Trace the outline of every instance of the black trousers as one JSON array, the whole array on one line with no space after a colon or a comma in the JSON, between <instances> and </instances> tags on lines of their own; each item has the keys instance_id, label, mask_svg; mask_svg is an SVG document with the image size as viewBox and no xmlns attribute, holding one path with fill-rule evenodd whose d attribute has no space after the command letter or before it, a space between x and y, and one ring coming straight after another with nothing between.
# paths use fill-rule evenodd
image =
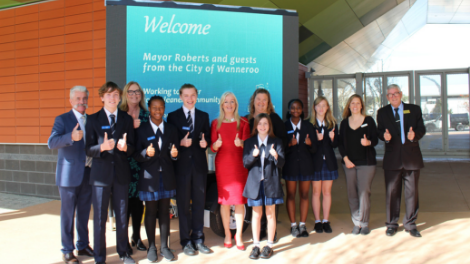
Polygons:
<instances>
[{"instance_id":1,"label":"black trousers","mask_svg":"<svg viewBox=\"0 0 470 264\"><path fill-rule=\"evenodd\" d=\"M402 185L404 185L404 192L406 211L403 221L404 227L407 230L415 229L419 206L418 195L418 183L420 172L419 170L408 170L403 169L399 170L384 170L386 189L386 214L387 220L386 225L387 227L398 228L398 222L400 213L400 209L402 189Z\"/></svg>"},{"instance_id":2,"label":"black trousers","mask_svg":"<svg viewBox=\"0 0 470 264\"><path fill-rule=\"evenodd\" d=\"M144 208L144 204L138 197L128 198L128 205L127 218L129 223L130 217L132 217L132 235L131 239L135 242L136 242L141 239L140 234L141 225Z\"/></svg>"}]
</instances>

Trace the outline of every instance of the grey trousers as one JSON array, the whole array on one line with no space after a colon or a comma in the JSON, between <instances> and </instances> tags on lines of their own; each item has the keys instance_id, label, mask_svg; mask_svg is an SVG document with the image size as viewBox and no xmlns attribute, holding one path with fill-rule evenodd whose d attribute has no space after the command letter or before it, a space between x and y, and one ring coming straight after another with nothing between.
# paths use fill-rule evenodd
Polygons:
<instances>
[{"instance_id":1,"label":"grey trousers","mask_svg":"<svg viewBox=\"0 0 470 264\"><path fill-rule=\"evenodd\" d=\"M343 164L343 168L345 172L347 185L347 189L349 204L352 220L355 226L364 227L368 226L370 215L370 203L371 187L372 181L375 175L376 165L371 165L357 166L353 168L349 169Z\"/></svg>"}]
</instances>

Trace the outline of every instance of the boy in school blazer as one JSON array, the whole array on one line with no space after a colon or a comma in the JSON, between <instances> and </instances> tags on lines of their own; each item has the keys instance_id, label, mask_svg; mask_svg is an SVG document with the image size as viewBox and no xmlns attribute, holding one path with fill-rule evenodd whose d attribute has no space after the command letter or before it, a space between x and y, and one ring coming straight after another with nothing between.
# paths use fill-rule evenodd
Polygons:
<instances>
[{"instance_id":1,"label":"boy in school blazer","mask_svg":"<svg viewBox=\"0 0 470 264\"><path fill-rule=\"evenodd\" d=\"M208 254L213 252L204 244L204 235L203 231L204 219L204 211L206 184L208 169L206 154L206 149L211 143L209 115L205 112L199 110L195 108L198 93L196 87L191 84L184 84L180 89L180 98L183 102L183 106L175 111L168 114L167 122L176 127L177 131L178 139L180 141L179 156L175 165L177 182L176 191L176 195L178 207L180 234L180 242L186 255L195 256L197 250L202 253ZM191 213L189 209L191 205Z\"/></svg>"},{"instance_id":2,"label":"boy in school blazer","mask_svg":"<svg viewBox=\"0 0 470 264\"><path fill-rule=\"evenodd\" d=\"M92 201L94 213L94 237L95 259L95 263L105 263L106 257L106 240L105 236L107 215L109 202L111 197L116 219L116 242L117 252L124 263L135 263L127 252L128 237L127 216L128 190L128 185L131 179L130 165L127 159L134 151L134 136L133 119L125 112L118 109L117 107L120 101L122 92L118 86L112 82L107 82L98 91L104 106L101 110L96 113L89 116L86 125L86 154L93 158L93 164L90 175L90 185L92 185Z\"/></svg>"}]
</instances>

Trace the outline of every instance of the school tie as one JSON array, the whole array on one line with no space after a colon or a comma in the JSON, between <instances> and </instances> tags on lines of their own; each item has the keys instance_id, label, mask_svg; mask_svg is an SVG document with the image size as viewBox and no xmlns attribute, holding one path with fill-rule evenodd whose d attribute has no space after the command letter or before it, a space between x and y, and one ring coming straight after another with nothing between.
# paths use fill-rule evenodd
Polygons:
<instances>
[{"instance_id":1,"label":"school tie","mask_svg":"<svg viewBox=\"0 0 470 264\"><path fill-rule=\"evenodd\" d=\"M189 129L190 133L192 134L194 129L193 124L192 116L191 115L191 111L188 111L187 122Z\"/></svg>"},{"instance_id":2,"label":"school tie","mask_svg":"<svg viewBox=\"0 0 470 264\"><path fill-rule=\"evenodd\" d=\"M162 136L162 132L161 132L160 128L157 128L156 137L157 145L160 140ZM159 145L159 149L160 151L160 147Z\"/></svg>"},{"instance_id":3,"label":"school tie","mask_svg":"<svg viewBox=\"0 0 470 264\"><path fill-rule=\"evenodd\" d=\"M398 108L394 108L395 113L394 118L395 116L395 124L399 133L400 136L401 134L401 130L400 117L398 111L399 109Z\"/></svg>"},{"instance_id":4,"label":"school tie","mask_svg":"<svg viewBox=\"0 0 470 264\"><path fill-rule=\"evenodd\" d=\"M259 154L261 159L265 159L262 162L263 165L261 169L261 180L264 180L265 176L264 178L264 168L266 164L266 159L265 161L266 155L266 147L263 143L260 147L260 152Z\"/></svg>"},{"instance_id":5,"label":"school tie","mask_svg":"<svg viewBox=\"0 0 470 264\"><path fill-rule=\"evenodd\" d=\"M110 125L111 131L113 136L114 136L115 128L115 116L114 114L110 114L109 116L111 120Z\"/></svg>"},{"instance_id":6,"label":"school tie","mask_svg":"<svg viewBox=\"0 0 470 264\"><path fill-rule=\"evenodd\" d=\"M86 156L86 161L85 165L86 167L90 167L91 169L92 161L92 157ZM81 117L84 128L86 125L87 118L86 114ZM83 135L84 143L86 143L86 129L83 130Z\"/></svg>"},{"instance_id":7,"label":"school tie","mask_svg":"<svg viewBox=\"0 0 470 264\"><path fill-rule=\"evenodd\" d=\"M297 127L294 132L294 133L297 139L298 137L300 140L300 131Z\"/></svg>"}]
</instances>

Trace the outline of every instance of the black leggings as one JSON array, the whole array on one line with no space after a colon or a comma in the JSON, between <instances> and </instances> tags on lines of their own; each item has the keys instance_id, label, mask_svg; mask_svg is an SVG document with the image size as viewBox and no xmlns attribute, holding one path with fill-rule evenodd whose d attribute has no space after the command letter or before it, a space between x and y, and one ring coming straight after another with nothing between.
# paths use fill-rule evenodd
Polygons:
<instances>
[{"instance_id":1,"label":"black leggings","mask_svg":"<svg viewBox=\"0 0 470 264\"><path fill-rule=\"evenodd\" d=\"M165 199L161 199L157 201L146 201L146 212L144 222L147 235L148 239L149 247L156 247L155 241L156 219L158 214L160 232L161 248L168 248L168 240L170 224L170 214L169 210L170 202L170 197Z\"/></svg>"},{"instance_id":2,"label":"black leggings","mask_svg":"<svg viewBox=\"0 0 470 264\"><path fill-rule=\"evenodd\" d=\"M138 198L129 198L128 201L128 209L127 213L128 221L129 221L131 215L132 217L132 229L133 233L132 236L132 240L136 242L141 239L140 234L140 232L142 217L144 209L144 205L142 201Z\"/></svg>"}]
</instances>

